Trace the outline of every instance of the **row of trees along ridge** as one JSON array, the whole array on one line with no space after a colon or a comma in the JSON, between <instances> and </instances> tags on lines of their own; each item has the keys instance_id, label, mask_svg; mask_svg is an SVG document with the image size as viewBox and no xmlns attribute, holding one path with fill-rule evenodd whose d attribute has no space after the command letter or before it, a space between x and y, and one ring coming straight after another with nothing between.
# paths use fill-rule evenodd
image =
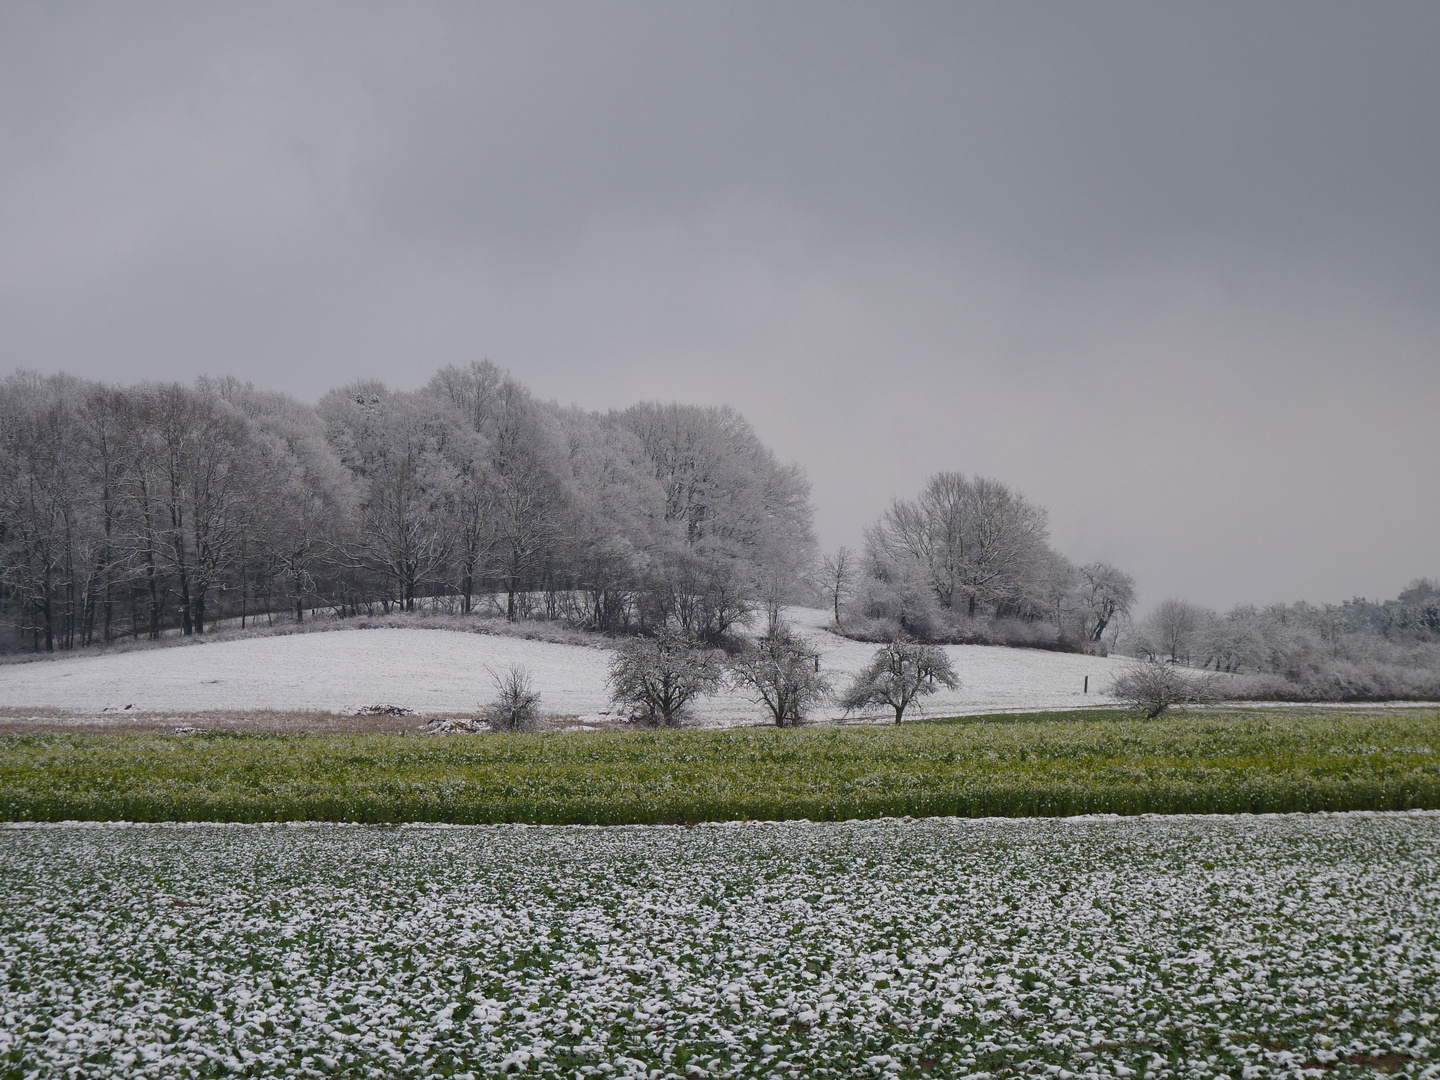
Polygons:
<instances>
[{"instance_id":1,"label":"row of trees along ridge","mask_svg":"<svg viewBox=\"0 0 1440 1080\"><path fill-rule=\"evenodd\" d=\"M53 651L126 636L157 638L170 629L200 635L215 621L327 608L339 614L414 609L427 596L465 612L492 595L511 619L543 615L610 632L673 625L694 640L719 641L758 604L792 597L814 556L809 483L800 468L779 463L742 417L731 409L648 403L600 414L540 401L490 362L443 369L421 391L397 392L367 381L331 391L315 407L229 379L123 387L19 372L0 383L0 622L9 624L2 647Z\"/></svg>"}]
</instances>

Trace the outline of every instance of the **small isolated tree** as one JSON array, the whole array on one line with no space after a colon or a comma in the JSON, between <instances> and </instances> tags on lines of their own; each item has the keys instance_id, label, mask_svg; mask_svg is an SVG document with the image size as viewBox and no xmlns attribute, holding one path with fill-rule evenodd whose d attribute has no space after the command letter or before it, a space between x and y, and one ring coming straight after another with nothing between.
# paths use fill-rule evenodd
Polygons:
<instances>
[{"instance_id":1,"label":"small isolated tree","mask_svg":"<svg viewBox=\"0 0 1440 1080\"><path fill-rule=\"evenodd\" d=\"M497 730L518 731L529 729L538 717L539 693L533 689L528 672L523 665L512 665L500 673L490 672L497 691L495 698L484 706L482 714L489 725Z\"/></svg>"},{"instance_id":2,"label":"small isolated tree","mask_svg":"<svg viewBox=\"0 0 1440 1080\"><path fill-rule=\"evenodd\" d=\"M1213 701L1215 697L1213 684L1205 676L1191 675L1177 665L1167 662L1139 661L1117 676L1109 689L1109 693L1144 714L1145 719L1153 719L1175 704L1204 704Z\"/></svg>"},{"instance_id":3,"label":"small isolated tree","mask_svg":"<svg viewBox=\"0 0 1440 1080\"><path fill-rule=\"evenodd\" d=\"M944 651L937 647L902 641L894 641L876 652L869 666L857 676L840 701L846 712L874 705L884 705L894 709L896 725L901 724L906 708L919 697L935 693L941 685L954 689L961 684Z\"/></svg>"},{"instance_id":4,"label":"small isolated tree","mask_svg":"<svg viewBox=\"0 0 1440 1080\"><path fill-rule=\"evenodd\" d=\"M678 726L687 705L695 698L713 693L720 685L724 669L713 652L699 647L681 634L667 628L653 637L633 639L621 646L610 666L611 699L615 704L638 708L647 722L667 726Z\"/></svg>"},{"instance_id":5,"label":"small isolated tree","mask_svg":"<svg viewBox=\"0 0 1440 1080\"><path fill-rule=\"evenodd\" d=\"M820 672L818 652L796 637L781 622L773 632L737 655L730 662L731 676L736 688L748 692L768 708L779 727L800 724L809 709L830 698L831 688L828 678Z\"/></svg>"},{"instance_id":6,"label":"small isolated tree","mask_svg":"<svg viewBox=\"0 0 1440 1080\"><path fill-rule=\"evenodd\" d=\"M841 546L835 553L824 556L821 568L821 584L824 592L832 607L836 625L840 625L842 604L853 592L857 569L854 555L849 548Z\"/></svg>"}]
</instances>

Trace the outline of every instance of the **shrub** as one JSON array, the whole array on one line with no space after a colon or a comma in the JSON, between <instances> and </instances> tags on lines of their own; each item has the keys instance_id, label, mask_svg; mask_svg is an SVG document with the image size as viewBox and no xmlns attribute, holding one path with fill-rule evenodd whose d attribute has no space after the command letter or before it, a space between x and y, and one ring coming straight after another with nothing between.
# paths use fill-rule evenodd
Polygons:
<instances>
[{"instance_id":1,"label":"shrub","mask_svg":"<svg viewBox=\"0 0 1440 1080\"><path fill-rule=\"evenodd\" d=\"M522 731L531 728L538 717L540 694L532 688L528 672L522 665L513 665L500 674L491 673L498 695L483 708L482 714L491 727L504 731Z\"/></svg>"},{"instance_id":2,"label":"shrub","mask_svg":"<svg viewBox=\"0 0 1440 1080\"><path fill-rule=\"evenodd\" d=\"M1133 664L1115 679L1109 689L1109 693L1144 714L1146 719L1153 719L1175 704L1203 704L1214 700L1216 696L1212 682L1203 675L1191 675L1177 665L1166 662L1142 662Z\"/></svg>"}]
</instances>

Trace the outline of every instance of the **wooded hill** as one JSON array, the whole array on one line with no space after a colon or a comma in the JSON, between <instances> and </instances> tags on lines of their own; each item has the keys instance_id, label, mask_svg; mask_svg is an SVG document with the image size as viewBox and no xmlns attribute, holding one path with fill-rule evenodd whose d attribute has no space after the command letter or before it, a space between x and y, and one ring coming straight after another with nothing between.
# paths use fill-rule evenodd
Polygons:
<instances>
[{"instance_id":1,"label":"wooded hill","mask_svg":"<svg viewBox=\"0 0 1440 1080\"><path fill-rule=\"evenodd\" d=\"M216 619L325 607L338 613L415 608L417 598L439 596L461 613L483 596L495 596L509 617L545 615L605 631L672 623L697 639L719 640L760 601L793 593L814 556L808 481L799 467L782 465L733 409L647 403L605 415L543 402L489 362L442 370L418 392L398 392L368 381L329 392L316 407L230 379L124 387L20 372L0 383L0 620L9 625L1 647L54 650L130 636L156 638L169 629L201 634Z\"/></svg>"}]
</instances>

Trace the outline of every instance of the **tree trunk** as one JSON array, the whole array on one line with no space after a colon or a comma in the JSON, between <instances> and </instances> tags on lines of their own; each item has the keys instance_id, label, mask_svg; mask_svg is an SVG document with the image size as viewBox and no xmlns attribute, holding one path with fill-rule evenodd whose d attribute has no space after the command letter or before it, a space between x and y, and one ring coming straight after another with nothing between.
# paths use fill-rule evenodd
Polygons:
<instances>
[{"instance_id":1,"label":"tree trunk","mask_svg":"<svg viewBox=\"0 0 1440 1080\"><path fill-rule=\"evenodd\" d=\"M50 653L54 651L53 600L52 592L51 569L47 561L43 576L43 606L41 610L43 614L44 623L43 627L45 644L44 651Z\"/></svg>"}]
</instances>

